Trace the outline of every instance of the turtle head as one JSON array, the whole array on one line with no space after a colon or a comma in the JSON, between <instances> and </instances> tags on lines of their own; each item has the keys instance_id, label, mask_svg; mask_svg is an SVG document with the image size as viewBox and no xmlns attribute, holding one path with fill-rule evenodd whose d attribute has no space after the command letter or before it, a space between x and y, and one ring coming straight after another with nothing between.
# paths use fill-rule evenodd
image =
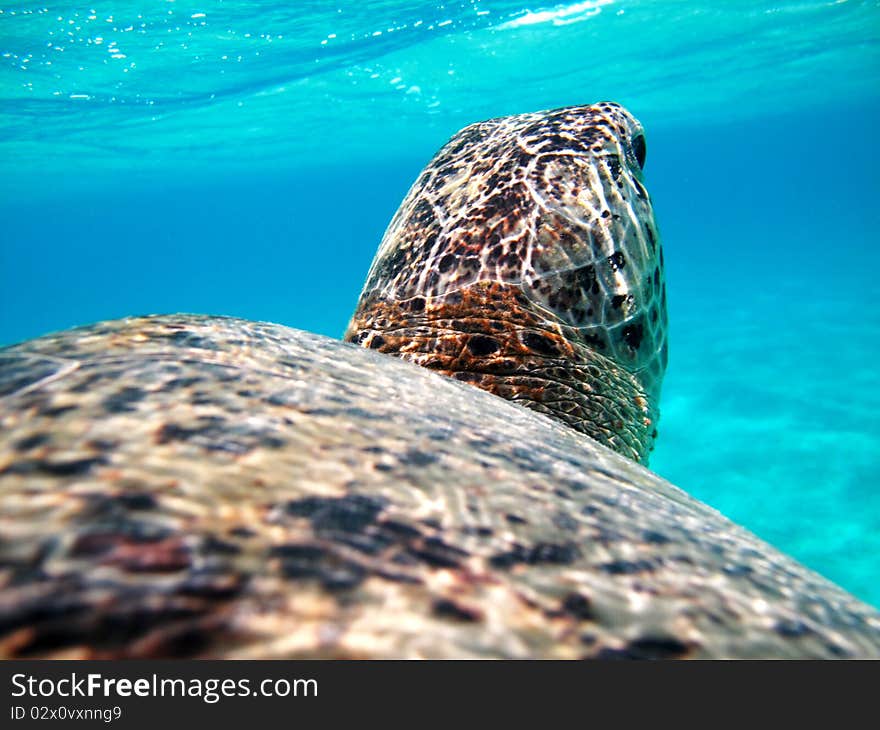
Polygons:
<instances>
[{"instance_id":1,"label":"turtle head","mask_svg":"<svg viewBox=\"0 0 880 730\"><path fill-rule=\"evenodd\" d=\"M666 361L666 311L661 249L650 198L642 181L646 147L643 126L619 104L606 102L494 119L465 127L438 152L416 181L392 221L379 248L345 338L416 361L548 413L636 458L643 458L652 443L661 381ZM597 403L619 387L624 406L603 413ZM536 387L509 386L528 370ZM551 381L566 380L564 394ZM632 418L638 420L637 435L630 434ZM450 355L456 347L465 355Z\"/></svg>"}]
</instances>

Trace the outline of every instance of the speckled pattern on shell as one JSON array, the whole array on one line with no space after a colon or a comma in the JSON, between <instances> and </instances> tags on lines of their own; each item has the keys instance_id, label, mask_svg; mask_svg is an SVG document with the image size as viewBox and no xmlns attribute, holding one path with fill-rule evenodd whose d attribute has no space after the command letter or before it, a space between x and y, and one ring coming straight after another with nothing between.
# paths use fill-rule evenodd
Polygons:
<instances>
[{"instance_id":1,"label":"speckled pattern on shell","mask_svg":"<svg viewBox=\"0 0 880 730\"><path fill-rule=\"evenodd\" d=\"M641 467L562 423L405 361L281 326L224 318L177 315L114 321L52 335L0 350L0 657L545 657L549 658L810 657L880 657L880 614Z\"/></svg>"},{"instance_id":2,"label":"speckled pattern on shell","mask_svg":"<svg viewBox=\"0 0 880 730\"><path fill-rule=\"evenodd\" d=\"M378 250L345 339L387 354L397 355L552 416L629 457L644 462L656 438L660 387L667 360L667 315L662 250L649 195L644 186L645 135L639 122L617 104L606 102L494 119L465 127L442 148L417 179L391 223Z\"/></svg>"}]
</instances>

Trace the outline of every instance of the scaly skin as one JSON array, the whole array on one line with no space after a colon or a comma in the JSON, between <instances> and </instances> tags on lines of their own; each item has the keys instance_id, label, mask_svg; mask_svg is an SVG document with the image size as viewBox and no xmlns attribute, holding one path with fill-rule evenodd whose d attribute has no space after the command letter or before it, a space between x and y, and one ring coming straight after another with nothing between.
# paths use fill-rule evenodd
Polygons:
<instances>
[{"instance_id":1,"label":"scaly skin","mask_svg":"<svg viewBox=\"0 0 880 730\"><path fill-rule=\"evenodd\" d=\"M377 253L345 339L388 354L398 355L556 418L629 457L645 463L657 433L658 403L667 357L667 317L662 252L649 196L643 185L644 135L640 124L618 104L603 103L489 120L463 129L440 150L416 181L389 227Z\"/></svg>"}]
</instances>

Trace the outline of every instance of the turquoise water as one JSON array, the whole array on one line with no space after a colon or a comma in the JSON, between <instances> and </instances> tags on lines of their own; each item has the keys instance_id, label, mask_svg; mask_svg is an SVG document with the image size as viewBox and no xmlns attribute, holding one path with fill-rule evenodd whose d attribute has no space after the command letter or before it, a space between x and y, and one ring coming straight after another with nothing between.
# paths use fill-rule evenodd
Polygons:
<instances>
[{"instance_id":1,"label":"turquoise water","mask_svg":"<svg viewBox=\"0 0 880 730\"><path fill-rule=\"evenodd\" d=\"M95 320L146 312L197 311L265 319L336 336L343 330L384 227L422 166L445 139L466 123L487 117L605 99L621 101L646 125L648 140L647 177L665 244L670 301L670 360L653 469L864 599L880 606L880 390L876 371L880 351L878 125L880 118L880 5L876 2L529 2L177 2L11 3L0 0L0 344Z\"/></svg>"}]
</instances>

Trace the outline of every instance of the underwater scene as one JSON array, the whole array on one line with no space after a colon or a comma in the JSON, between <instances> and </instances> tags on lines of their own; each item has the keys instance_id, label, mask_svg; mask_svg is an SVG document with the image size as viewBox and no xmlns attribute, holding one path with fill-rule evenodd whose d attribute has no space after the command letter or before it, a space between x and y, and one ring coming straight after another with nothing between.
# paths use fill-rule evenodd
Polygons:
<instances>
[{"instance_id":1,"label":"underwater scene","mask_svg":"<svg viewBox=\"0 0 880 730\"><path fill-rule=\"evenodd\" d=\"M147 2L34 3L0 1L0 346L90 322L138 314L184 312L231 315L342 337L384 230L422 168L448 139L465 125L494 117L608 100L623 104L646 128L645 178L664 246L669 315L669 362L660 404L659 433L649 468L872 605L880 607L880 285L880 153L880 2L848 0L694 2L647 0L536 0L269 2L167 0Z\"/></svg>"}]
</instances>

